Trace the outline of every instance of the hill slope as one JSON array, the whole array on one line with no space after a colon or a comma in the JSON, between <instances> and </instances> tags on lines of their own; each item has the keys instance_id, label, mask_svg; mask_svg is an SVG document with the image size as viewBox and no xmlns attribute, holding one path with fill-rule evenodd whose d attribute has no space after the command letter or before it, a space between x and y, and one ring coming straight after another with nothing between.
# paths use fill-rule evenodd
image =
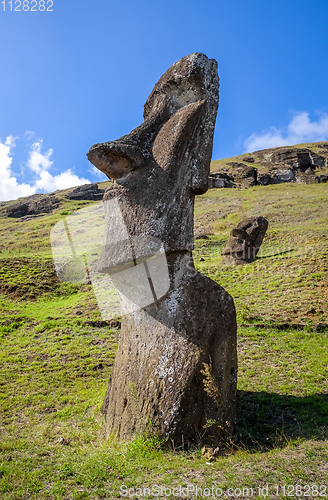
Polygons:
<instances>
[{"instance_id":1,"label":"hill slope","mask_svg":"<svg viewBox=\"0 0 328 500\"><path fill-rule=\"evenodd\" d=\"M265 186L254 186L247 189L210 189L205 195L196 197L195 214L195 262L198 269L217 281L231 293L235 300L240 321L262 320L328 322L328 184L318 183L307 185L292 182ZM14 298L34 298L39 294L64 292L67 286L59 282L53 270L51 262L50 230L58 221L82 208L98 203L93 201L69 200L65 197L70 190L63 190L50 195L33 195L46 199L55 196L58 202L50 213L19 218L7 217L6 211L14 202L3 203L0 213L0 291ZM232 267L221 265L221 252L231 230L244 216L261 215L269 220L269 228L257 260L248 266ZM255 153L247 156L266 159L260 166L266 169L265 163L270 159L283 156L287 148L276 148ZM233 162L222 160L212 162L213 172L219 167L237 162L242 158L236 157ZM319 149L317 145L306 144L306 151L314 152ZM98 185L105 188L111 184L107 182ZM320 148L325 150L328 158L328 148ZM295 151L300 151L300 147L295 147Z\"/></svg>"},{"instance_id":2,"label":"hill slope","mask_svg":"<svg viewBox=\"0 0 328 500\"><path fill-rule=\"evenodd\" d=\"M283 485L297 485L298 490L312 498L328 492L321 487L327 483L328 441L328 184L320 183L305 185L296 182L250 187L246 189L212 189L195 200L195 267L226 288L235 300L238 320L238 387L236 436L232 442L224 443L215 463L201 454L202 440L199 436L199 445L176 450L163 449L155 436L138 435L132 443L117 444L113 436L106 439L100 411L116 352L119 335L119 322L103 322L91 286L60 282L54 271L49 238L51 227L67 215L99 202L67 199L65 195L69 190L53 193L58 200L49 213L12 218L7 216L5 208L18 202L3 203L0 218L0 490L3 500L107 499L119 498L121 486L146 488L156 484L168 488L191 485L201 488L253 488L253 498L262 498L257 489L268 486L270 499L283 495ZM263 215L269 220L269 228L255 263L239 267L222 266L220 254L231 230L239 220L248 215ZM44 199L51 195L41 195L32 199Z\"/></svg>"}]
</instances>

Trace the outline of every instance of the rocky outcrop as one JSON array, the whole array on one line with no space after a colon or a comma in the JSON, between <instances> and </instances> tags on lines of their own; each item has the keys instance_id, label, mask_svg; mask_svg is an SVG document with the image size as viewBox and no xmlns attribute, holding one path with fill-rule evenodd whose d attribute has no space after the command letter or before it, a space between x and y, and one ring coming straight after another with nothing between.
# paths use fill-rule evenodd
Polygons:
<instances>
[{"instance_id":1,"label":"rocky outcrop","mask_svg":"<svg viewBox=\"0 0 328 500\"><path fill-rule=\"evenodd\" d=\"M36 199L31 198L27 201L17 203L6 208L6 213L8 217L21 218L27 216L31 216L38 215L44 213L51 213L54 209L58 207L60 202L57 197L51 194L52 195L36 195Z\"/></svg>"},{"instance_id":2,"label":"rocky outcrop","mask_svg":"<svg viewBox=\"0 0 328 500\"><path fill-rule=\"evenodd\" d=\"M320 174L322 175L315 176L318 178L318 182L323 183L324 183L328 182L328 175Z\"/></svg>"},{"instance_id":3,"label":"rocky outcrop","mask_svg":"<svg viewBox=\"0 0 328 500\"><path fill-rule=\"evenodd\" d=\"M311 150L305 149L292 148L290 149L284 148L280 151L274 155L274 162L277 163L287 165L291 167L295 171L299 170L304 171L308 168L314 164L312 160L311 154Z\"/></svg>"},{"instance_id":4,"label":"rocky outcrop","mask_svg":"<svg viewBox=\"0 0 328 500\"><path fill-rule=\"evenodd\" d=\"M169 439L175 443L197 441L201 435L216 442L233 432L236 407L237 358L236 347L236 318L233 300L224 289L195 269L191 252L194 246L193 229L194 196L207 191L215 120L218 106L218 86L217 63L202 54L196 53L185 57L173 65L157 82L144 107L144 122L129 134L116 141L93 145L87 156L91 162L115 182L104 194L105 224L104 244L98 267L100 272L111 276L120 295L122 307L121 335L114 365L102 409L105 416L108 433L114 432L122 439L134 437L135 432L144 433L146 429Z\"/></svg>"},{"instance_id":5,"label":"rocky outcrop","mask_svg":"<svg viewBox=\"0 0 328 500\"><path fill-rule=\"evenodd\" d=\"M97 182L92 184L88 184L80 186L69 192L66 196L67 199L74 200L87 200L98 201L102 200L105 190L99 188Z\"/></svg>"},{"instance_id":6,"label":"rocky outcrop","mask_svg":"<svg viewBox=\"0 0 328 500\"><path fill-rule=\"evenodd\" d=\"M271 178L270 174L264 173L258 173L257 178L257 185L260 185L264 186L268 185L272 182L272 178Z\"/></svg>"},{"instance_id":7,"label":"rocky outcrop","mask_svg":"<svg viewBox=\"0 0 328 500\"><path fill-rule=\"evenodd\" d=\"M242 163L235 162L231 162L226 165L231 166L233 171L233 180L237 187L247 188L256 185L257 179L257 169L253 167L250 167Z\"/></svg>"},{"instance_id":8,"label":"rocky outcrop","mask_svg":"<svg viewBox=\"0 0 328 500\"><path fill-rule=\"evenodd\" d=\"M304 184L311 184L320 182L321 180L320 176L316 176L311 168L309 168L304 172L298 172L296 175L296 182Z\"/></svg>"},{"instance_id":9,"label":"rocky outcrop","mask_svg":"<svg viewBox=\"0 0 328 500\"><path fill-rule=\"evenodd\" d=\"M209 188L222 187L230 187L247 188L256 185L260 185L265 186L270 184L291 183L297 182L306 184L323 182L327 182L327 174L319 171L328 168L328 144L313 144L313 149L284 147L257 151L248 156L241 157L242 161L228 162L224 165L216 173L212 172L209 177ZM252 166L255 162L256 166Z\"/></svg>"},{"instance_id":10,"label":"rocky outcrop","mask_svg":"<svg viewBox=\"0 0 328 500\"><path fill-rule=\"evenodd\" d=\"M292 169L291 168L288 168L284 169L278 169L273 172L270 177L270 183L273 184L285 183L294 182L295 180L295 175Z\"/></svg>"},{"instance_id":11,"label":"rocky outcrop","mask_svg":"<svg viewBox=\"0 0 328 500\"><path fill-rule=\"evenodd\" d=\"M251 156L245 156L247 157L243 157L242 160L243 161L250 163L254 163L255 161L253 157Z\"/></svg>"},{"instance_id":12,"label":"rocky outcrop","mask_svg":"<svg viewBox=\"0 0 328 500\"><path fill-rule=\"evenodd\" d=\"M254 261L259 250L268 227L268 221L262 216L255 216L244 219L231 231L230 236L222 252L222 260L223 264L231 265L249 263Z\"/></svg>"},{"instance_id":13,"label":"rocky outcrop","mask_svg":"<svg viewBox=\"0 0 328 500\"><path fill-rule=\"evenodd\" d=\"M216 188L225 187L234 188L237 186L236 185L233 181L233 177L228 175L228 174L221 172L223 173L214 174L209 176L208 181L208 188Z\"/></svg>"},{"instance_id":14,"label":"rocky outcrop","mask_svg":"<svg viewBox=\"0 0 328 500\"><path fill-rule=\"evenodd\" d=\"M24 216L28 214L29 207L29 203L25 203L21 202L23 203L17 203L8 207L6 207L6 213L8 217L19 218Z\"/></svg>"}]
</instances>

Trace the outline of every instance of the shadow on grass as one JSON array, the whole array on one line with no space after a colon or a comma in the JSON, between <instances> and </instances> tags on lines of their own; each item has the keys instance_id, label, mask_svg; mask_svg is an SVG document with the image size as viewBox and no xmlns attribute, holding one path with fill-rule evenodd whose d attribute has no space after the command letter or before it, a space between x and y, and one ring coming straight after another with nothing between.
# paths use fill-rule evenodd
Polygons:
<instances>
[{"instance_id":1,"label":"shadow on grass","mask_svg":"<svg viewBox=\"0 0 328 500\"><path fill-rule=\"evenodd\" d=\"M266 255L264 256L258 256L255 258L261 260L263 259L272 258L272 257L284 255L290 253L294 251L296 249L292 248L294 249L289 249L284 251L273 254Z\"/></svg>"},{"instance_id":2,"label":"shadow on grass","mask_svg":"<svg viewBox=\"0 0 328 500\"><path fill-rule=\"evenodd\" d=\"M328 438L328 394L316 394L304 397L300 397L264 392L237 391L237 423L236 432L238 440L238 445L243 447L249 451L263 449L270 449L284 446L291 440L301 438L319 440Z\"/></svg>"}]
</instances>

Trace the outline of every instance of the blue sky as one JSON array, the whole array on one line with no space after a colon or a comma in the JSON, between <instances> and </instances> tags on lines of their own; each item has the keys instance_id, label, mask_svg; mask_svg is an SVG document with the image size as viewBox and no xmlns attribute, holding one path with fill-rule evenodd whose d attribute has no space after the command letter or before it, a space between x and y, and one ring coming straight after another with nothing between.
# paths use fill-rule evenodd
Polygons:
<instances>
[{"instance_id":1,"label":"blue sky","mask_svg":"<svg viewBox=\"0 0 328 500\"><path fill-rule=\"evenodd\" d=\"M84 156L92 144L115 139L129 132L142 122L143 105L157 80L174 61L192 52L202 52L219 62L220 100L214 143L213 159L229 157L248 151L287 144L328 139L328 4L327 0L208 0L198 1L170 0L163 2L144 0L119 2L110 0L76 1L53 0L53 12L11 11L8 0L0 4L0 54L1 68L0 93L0 201L40 192L47 192L106 179L95 171Z\"/></svg>"}]
</instances>

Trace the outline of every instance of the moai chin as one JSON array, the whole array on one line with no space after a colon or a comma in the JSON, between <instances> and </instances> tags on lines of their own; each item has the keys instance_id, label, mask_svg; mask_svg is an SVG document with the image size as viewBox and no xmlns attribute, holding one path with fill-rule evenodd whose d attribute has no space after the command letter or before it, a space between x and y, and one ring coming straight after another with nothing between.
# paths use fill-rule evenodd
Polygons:
<instances>
[{"instance_id":1,"label":"moai chin","mask_svg":"<svg viewBox=\"0 0 328 500\"><path fill-rule=\"evenodd\" d=\"M120 439L129 439L148 429L163 437L168 437L176 443L197 441L204 435L216 442L233 432L236 410L237 359L236 346L236 315L232 297L219 285L195 270L192 255L194 245L193 230L194 197L207 191L215 121L217 112L219 81L216 61L200 53L194 53L183 58L171 66L156 84L144 106L144 123L118 140L92 146L87 155L89 160L115 183L104 194L105 226L104 243L98 271L110 274L115 284L115 273L123 269L132 270L138 258L140 263L156 252L156 242L160 242L166 257L169 285L167 292L148 305L123 316L120 340L114 365L102 409L105 416L108 433L115 432ZM118 202L128 237L122 245L112 244L113 218L108 201ZM118 286L120 294L124 296L124 283L120 282Z\"/></svg>"}]
</instances>

